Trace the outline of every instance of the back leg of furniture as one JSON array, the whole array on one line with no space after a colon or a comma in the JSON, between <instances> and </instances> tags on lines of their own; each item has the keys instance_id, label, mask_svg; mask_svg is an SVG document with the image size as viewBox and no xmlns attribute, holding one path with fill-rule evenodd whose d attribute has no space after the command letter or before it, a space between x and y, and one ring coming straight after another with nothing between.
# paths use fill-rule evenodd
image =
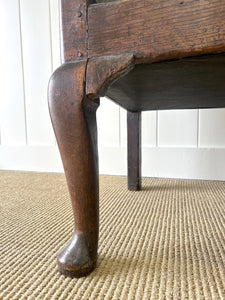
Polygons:
<instances>
[{"instance_id":1,"label":"back leg of furniture","mask_svg":"<svg viewBox=\"0 0 225 300\"><path fill-rule=\"evenodd\" d=\"M127 115L127 135L128 143L127 147L128 165L128 189L132 191L139 191L141 188L141 112L129 112L128 110Z\"/></svg>"}]
</instances>

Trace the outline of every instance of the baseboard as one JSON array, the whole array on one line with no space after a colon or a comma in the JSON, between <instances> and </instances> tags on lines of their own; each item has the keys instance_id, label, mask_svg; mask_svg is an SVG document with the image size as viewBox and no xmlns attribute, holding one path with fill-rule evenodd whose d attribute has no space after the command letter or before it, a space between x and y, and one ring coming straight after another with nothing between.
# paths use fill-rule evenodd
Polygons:
<instances>
[{"instance_id":1,"label":"baseboard","mask_svg":"<svg viewBox=\"0 0 225 300\"><path fill-rule=\"evenodd\" d=\"M160 177L179 178L192 179L215 180L225 180L225 149L187 148L143 148L142 155L142 175L149 177ZM50 172L63 172L63 168L57 146L0 146L0 170L20 170L27 171ZM126 148L110 147L99 147L99 164L100 174L123 175L127 175Z\"/></svg>"},{"instance_id":2,"label":"baseboard","mask_svg":"<svg viewBox=\"0 0 225 300\"><path fill-rule=\"evenodd\" d=\"M196 148L149 148L142 148L142 176L151 177L157 177L178 178L189 179L212 180L225 180L225 148L218 149ZM103 174L122 175L126 175L127 171L126 148L99 148L100 160L100 173Z\"/></svg>"},{"instance_id":3,"label":"baseboard","mask_svg":"<svg viewBox=\"0 0 225 300\"><path fill-rule=\"evenodd\" d=\"M56 146L45 146L42 145L38 146L0 146L0 169L5 170L16 170L27 171L48 172L63 172L63 169L58 149Z\"/></svg>"}]
</instances>

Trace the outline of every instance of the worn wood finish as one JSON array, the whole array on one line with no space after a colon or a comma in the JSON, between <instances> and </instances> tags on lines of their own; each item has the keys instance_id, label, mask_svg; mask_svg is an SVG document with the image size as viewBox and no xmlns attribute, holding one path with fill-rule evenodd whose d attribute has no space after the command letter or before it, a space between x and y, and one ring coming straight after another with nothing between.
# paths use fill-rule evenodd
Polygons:
<instances>
[{"instance_id":1,"label":"worn wood finish","mask_svg":"<svg viewBox=\"0 0 225 300\"><path fill-rule=\"evenodd\" d=\"M116 0L96 0L96 3L100 3L107 2L118 1Z\"/></svg>"},{"instance_id":2,"label":"worn wood finish","mask_svg":"<svg viewBox=\"0 0 225 300\"><path fill-rule=\"evenodd\" d=\"M134 66L134 62L133 55L127 54L122 54L124 55L119 55L102 57L89 59L87 67L86 80L86 93L88 97L94 99L100 96L104 96L109 86L118 79L126 75Z\"/></svg>"},{"instance_id":3,"label":"worn wood finish","mask_svg":"<svg viewBox=\"0 0 225 300\"><path fill-rule=\"evenodd\" d=\"M61 60L63 63L75 60L82 60L88 57L87 48L87 9L88 5L96 2L93 0L60 0L60 8L61 22L60 26L61 46Z\"/></svg>"},{"instance_id":4,"label":"worn wood finish","mask_svg":"<svg viewBox=\"0 0 225 300\"><path fill-rule=\"evenodd\" d=\"M59 271L63 274L72 277L80 277L86 275L92 271L95 266L97 258L98 232L98 202L99 196L98 187L98 158L97 147L96 110L99 104L98 96L103 92L108 84L123 74L127 73L133 65L133 57L129 55L122 58L121 56L114 57L107 62L107 58L103 58L103 64L97 59L79 61L66 63L56 70L52 76L49 83L49 107L51 118L61 155L70 194L74 214L75 228L73 237L69 243L61 252L58 257L58 261Z\"/></svg>"},{"instance_id":5,"label":"worn wood finish","mask_svg":"<svg viewBox=\"0 0 225 300\"><path fill-rule=\"evenodd\" d=\"M84 92L86 61L81 61L74 63L66 64L59 68L53 75L49 84L49 106L51 118L60 151L70 194L73 209L75 224L75 231L72 240L58 256L58 263L60 272L66 275L78 277L88 274L95 267L97 256L98 234L98 199L99 195L98 184L98 161L97 146L96 123L96 118L95 114L98 103L88 100Z\"/></svg>"},{"instance_id":6,"label":"worn wood finish","mask_svg":"<svg viewBox=\"0 0 225 300\"><path fill-rule=\"evenodd\" d=\"M89 57L127 53L133 53L137 63L144 62L150 62L174 58L197 55L207 53L225 52L225 6L223 1L219 0L206 1L180 0L162 0L158 1L152 0L144 0L146 1L135 0L131 1L125 0L106 3L101 3L90 5L88 9L88 49Z\"/></svg>"},{"instance_id":7,"label":"worn wood finish","mask_svg":"<svg viewBox=\"0 0 225 300\"><path fill-rule=\"evenodd\" d=\"M127 148L128 166L128 189L132 191L139 191L141 188L141 112L129 112L128 110L127 115L127 130L128 144Z\"/></svg>"}]
</instances>

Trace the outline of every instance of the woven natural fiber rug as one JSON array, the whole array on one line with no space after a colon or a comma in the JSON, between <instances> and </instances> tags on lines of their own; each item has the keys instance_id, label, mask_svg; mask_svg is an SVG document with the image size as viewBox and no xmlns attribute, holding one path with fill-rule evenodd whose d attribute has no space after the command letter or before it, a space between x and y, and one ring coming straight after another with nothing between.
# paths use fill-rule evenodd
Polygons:
<instances>
[{"instance_id":1,"label":"woven natural fiber rug","mask_svg":"<svg viewBox=\"0 0 225 300\"><path fill-rule=\"evenodd\" d=\"M67 243L73 232L72 212L65 179L63 174L44 174L0 171L0 299L83 299L87 300L106 299L138 300L147 299L225 299L225 182L196 181L161 179L143 179L143 190L139 192L128 192L126 185L126 178L106 176L100 178L100 229L99 256L97 268L88 278L74 279L66 278L57 272L56 257L60 249Z\"/></svg>"}]
</instances>

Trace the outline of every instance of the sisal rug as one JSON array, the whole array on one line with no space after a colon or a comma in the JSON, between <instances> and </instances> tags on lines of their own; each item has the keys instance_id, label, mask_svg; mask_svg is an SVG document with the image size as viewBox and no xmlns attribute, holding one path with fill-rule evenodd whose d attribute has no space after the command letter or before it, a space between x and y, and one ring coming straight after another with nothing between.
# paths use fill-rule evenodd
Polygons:
<instances>
[{"instance_id":1,"label":"sisal rug","mask_svg":"<svg viewBox=\"0 0 225 300\"><path fill-rule=\"evenodd\" d=\"M64 175L60 174L10 172L0 171L0 300L21 299L62 299L85 299L89 300L106 299L136 300L163 299L225 299L225 182L197 181L143 178L143 190L139 192L128 192L126 185L126 177L100 176L100 229L99 256L97 269L86 278L76 279L65 278L57 272L56 255L72 236L73 224L72 212Z\"/></svg>"}]
</instances>

